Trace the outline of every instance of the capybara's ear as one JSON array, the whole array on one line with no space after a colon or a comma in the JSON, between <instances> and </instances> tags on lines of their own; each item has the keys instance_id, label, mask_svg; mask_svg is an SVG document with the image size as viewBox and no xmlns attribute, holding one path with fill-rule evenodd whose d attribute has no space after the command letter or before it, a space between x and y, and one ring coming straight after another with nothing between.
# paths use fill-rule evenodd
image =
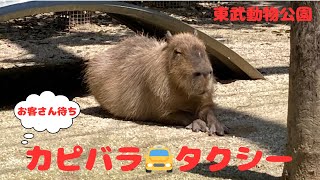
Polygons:
<instances>
[{"instance_id":1,"label":"capybara's ear","mask_svg":"<svg viewBox=\"0 0 320 180\"><path fill-rule=\"evenodd\" d=\"M193 33L195 36L198 36L198 31L195 29Z\"/></svg>"},{"instance_id":2,"label":"capybara's ear","mask_svg":"<svg viewBox=\"0 0 320 180\"><path fill-rule=\"evenodd\" d=\"M167 42L168 42L172 39L172 35L170 31L167 31L166 36L165 37Z\"/></svg>"}]
</instances>

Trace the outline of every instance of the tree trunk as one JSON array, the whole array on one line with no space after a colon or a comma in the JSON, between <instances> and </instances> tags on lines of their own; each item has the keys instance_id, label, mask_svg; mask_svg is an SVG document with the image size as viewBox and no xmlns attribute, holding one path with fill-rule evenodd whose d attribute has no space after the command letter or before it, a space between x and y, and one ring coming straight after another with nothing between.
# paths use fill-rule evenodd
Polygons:
<instances>
[{"instance_id":1,"label":"tree trunk","mask_svg":"<svg viewBox=\"0 0 320 180\"><path fill-rule=\"evenodd\" d=\"M308 6L312 8L312 13L313 17L311 22L294 22L291 27L291 38L290 40L291 50L289 76L289 96L288 117L287 121L288 125L288 136L287 155L289 155L293 158L292 162L285 164L283 175L283 179L305 179L307 180L320 179L320 14L320 2L302 2L292 2L292 6L295 11L297 7L304 6Z\"/></svg>"}]
</instances>

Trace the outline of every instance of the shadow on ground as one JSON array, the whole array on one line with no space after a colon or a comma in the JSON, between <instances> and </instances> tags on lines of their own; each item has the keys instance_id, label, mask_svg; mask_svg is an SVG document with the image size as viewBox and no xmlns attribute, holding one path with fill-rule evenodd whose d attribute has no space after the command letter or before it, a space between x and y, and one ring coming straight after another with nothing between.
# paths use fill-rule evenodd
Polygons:
<instances>
[{"instance_id":1,"label":"shadow on ground","mask_svg":"<svg viewBox=\"0 0 320 180\"><path fill-rule=\"evenodd\" d=\"M277 66L275 67L264 67L256 69L260 72L262 73L260 74L266 75L281 74L288 74L289 72L289 67L287 66Z\"/></svg>"},{"instance_id":2,"label":"shadow on ground","mask_svg":"<svg viewBox=\"0 0 320 180\"><path fill-rule=\"evenodd\" d=\"M233 136L248 139L261 147L268 149L273 155L281 155L285 152L283 148L286 142L286 139L282 137L286 137L286 127L282 125L274 123L265 119L257 117L241 112L235 110L218 107L217 106L216 113L217 118L231 129L231 133L226 136ZM119 117L115 117L111 114L99 106L82 109L80 113L101 118L111 118L124 121L125 120ZM132 121L138 124L148 125L153 126L164 126L163 124L159 124L150 122ZM269 129L272 134L274 135L270 136L265 135L266 130L260 130L263 129ZM278 142L283 145L282 147L274 146L274 142ZM182 127L172 127L175 128L184 128Z\"/></svg>"},{"instance_id":3,"label":"shadow on ground","mask_svg":"<svg viewBox=\"0 0 320 180\"><path fill-rule=\"evenodd\" d=\"M13 105L25 99L29 94L39 94L44 91L51 91L57 94L62 94L71 99L77 96L83 96L86 92L86 87L83 81L83 70L85 66L85 60L78 56L62 49L58 46L64 45L69 46L96 45L102 45L109 44L120 41L124 34L118 33L111 35L105 33L83 32L71 33L66 31L66 24L61 23L53 16L35 16L13 20L5 23L0 23L0 38L7 40L18 45L22 48L27 50L29 54L34 56L30 58L11 59L9 56L7 59L2 59L0 63L14 66L10 68L0 68L0 81L2 88L0 88L0 105L2 108L12 108ZM108 25L112 19L104 19L103 25ZM28 65L15 65L23 63L32 63L32 66ZM93 19L94 23L98 19ZM80 38L75 39L76 36Z\"/></svg>"},{"instance_id":4,"label":"shadow on ground","mask_svg":"<svg viewBox=\"0 0 320 180\"><path fill-rule=\"evenodd\" d=\"M31 66L27 66L5 69L0 69L0 83L2 86L0 89L0 106L6 106L6 108L12 108L12 106L21 101L26 99L30 94L40 94L44 91L50 91L58 95L63 95L71 99L77 96L82 96L86 95L86 86L83 82L83 74L82 72L84 64L80 63L66 63L61 65Z\"/></svg>"},{"instance_id":5,"label":"shadow on ground","mask_svg":"<svg viewBox=\"0 0 320 180\"><path fill-rule=\"evenodd\" d=\"M29 54L35 55L33 58L19 60L15 59L7 59L1 60L1 63L26 63L31 62L37 64L53 64L57 58L59 62L67 62L82 61L82 59L75 55L60 48L59 46L73 46L71 47L87 45L108 45L120 41L125 35L120 33L110 34L103 32L72 32L66 31L67 27L60 24L52 17L50 16L46 19L32 17L26 21L22 20L15 20L12 22L0 23L0 27L1 39L6 39L18 45L22 48L28 50ZM103 25L108 25L109 21L108 21Z\"/></svg>"}]
</instances>

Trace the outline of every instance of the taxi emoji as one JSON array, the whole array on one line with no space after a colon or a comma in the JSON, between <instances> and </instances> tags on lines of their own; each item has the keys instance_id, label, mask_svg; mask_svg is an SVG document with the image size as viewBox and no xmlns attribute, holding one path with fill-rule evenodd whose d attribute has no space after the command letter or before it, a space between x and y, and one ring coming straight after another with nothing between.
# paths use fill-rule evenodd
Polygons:
<instances>
[{"instance_id":1,"label":"taxi emoji","mask_svg":"<svg viewBox=\"0 0 320 180\"><path fill-rule=\"evenodd\" d=\"M149 148L148 152L145 156L146 168L146 172L149 173L154 170L165 170L168 172L172 172L173 168L173 157L168 148L167 148L163 146L155 146L151 148Z\"/></svg>"}]
</instances>

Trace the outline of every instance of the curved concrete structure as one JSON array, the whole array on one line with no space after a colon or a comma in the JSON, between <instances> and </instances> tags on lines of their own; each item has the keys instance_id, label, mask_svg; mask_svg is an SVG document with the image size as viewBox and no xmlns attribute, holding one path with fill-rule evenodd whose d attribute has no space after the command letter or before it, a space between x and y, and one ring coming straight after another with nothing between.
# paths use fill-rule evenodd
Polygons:
<instances>
[{"instance_id":1,"label":"curved concrete structure","mask_svg":"<svg viewBox=\"0 0 320 180\"><path fill-rule=\"evenodd\" d=\"M54 2L46 1L29 1L2 7L0 7L0 21L6 21L12 19L41 13L65 11L98 11L105 12L131 29L137 32L142 31L151 35L162 38L167 30L171 31L172 34L180 32L193 32L194 28L182 22L163 13L133 5L127 3L111 2L97 2L71 1L67 2L59 1ZM263 75L236 53L211 37L199 31L198 33L199 37L204 41L207 47L207 51L210 57L216 76L220 79L264 79Z\"/></svg>"}]
</instances>

